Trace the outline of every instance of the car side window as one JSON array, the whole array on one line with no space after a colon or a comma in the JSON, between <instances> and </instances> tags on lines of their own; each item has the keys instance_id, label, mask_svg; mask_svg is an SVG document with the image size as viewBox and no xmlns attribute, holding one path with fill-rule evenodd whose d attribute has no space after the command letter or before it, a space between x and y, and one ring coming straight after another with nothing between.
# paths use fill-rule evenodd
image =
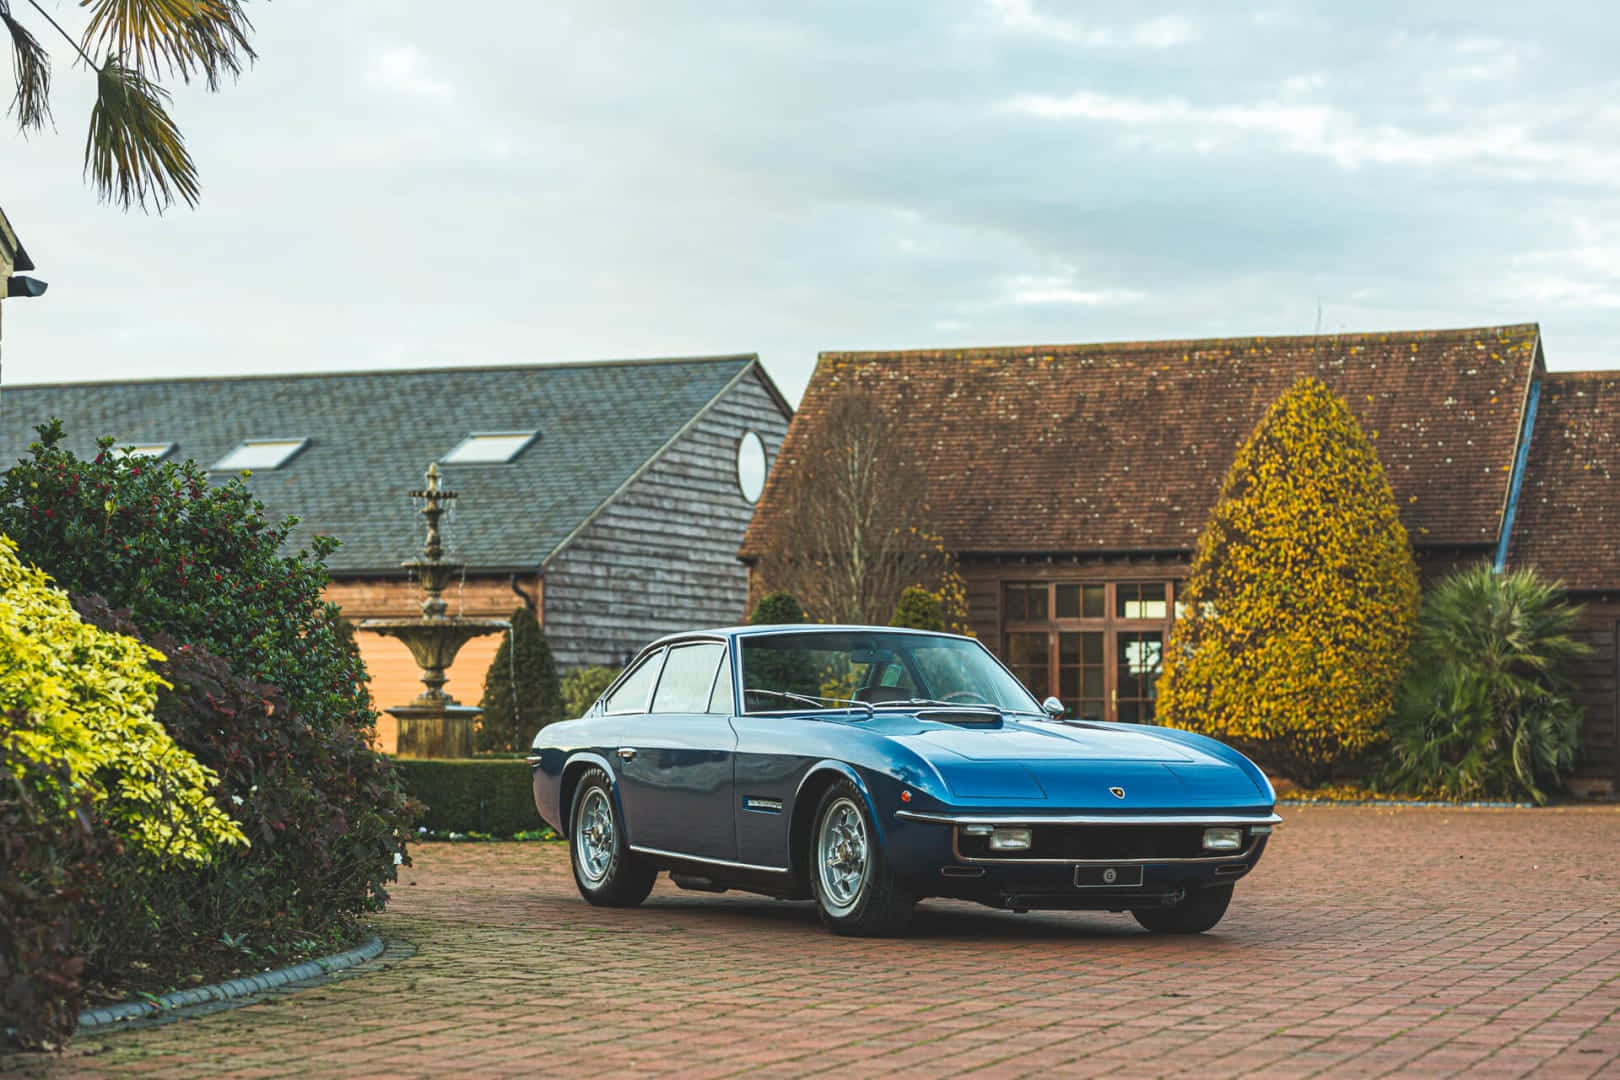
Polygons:
<instances>
[{"instance_id":1,"label":"car side window","mask_svg":"<svg viewBox=\"0 0 1620 1080\"><path fill-rule=\"evenodd\" d=\"M707 710L717 668L726 649L721 643L707 642L698 644L671 647L653 698L651 711L655 713L701 713Z\"/></svg>"},{"instance_id":2,"label":"car side window","mask_svg":"<svg viewBox=\"0 0 1620 1080\"><path fill-rule=\"evenodd\" d=\"M731 663L728 651L723 656L714 684L707 711L711 713L719 713L730 716L735 712L735 705Z\"/></svg>"},{"instance_id":3,"label":"car side window","mask_svg":"<svg viewBox=\"0 0 1620 1080\"><path fill-rule=\"evenodd\" d=\"M659 671L665 650L660 650L643 660L604 701L604 712L611 714L627 714L646 712L648 697Z\"/></svg>"}]
</instances>

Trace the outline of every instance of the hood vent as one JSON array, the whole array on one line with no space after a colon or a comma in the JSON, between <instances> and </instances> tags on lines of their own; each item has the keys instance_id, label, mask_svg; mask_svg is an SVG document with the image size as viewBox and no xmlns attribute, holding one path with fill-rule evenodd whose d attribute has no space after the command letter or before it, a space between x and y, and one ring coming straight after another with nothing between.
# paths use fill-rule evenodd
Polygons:
<instances>
[{"instance_id":1,"label":"hood vent","mask_svg":"<svg viewBox=\"0 0 1620 1080\"><path fill-rule=\"evenodd\" d=\"M1003 726L1001 713L994 709L949 709L929 708L919 710L916 714L918 719L961 726L996 728Z\"/></svg>"}]
</instances>

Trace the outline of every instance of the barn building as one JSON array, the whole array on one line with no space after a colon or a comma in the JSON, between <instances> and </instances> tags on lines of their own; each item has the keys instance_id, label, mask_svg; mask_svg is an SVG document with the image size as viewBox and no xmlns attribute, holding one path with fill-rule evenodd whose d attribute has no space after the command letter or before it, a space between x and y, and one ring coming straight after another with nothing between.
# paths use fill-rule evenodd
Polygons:
<instances>
[{"instance_id":1,"label":"barn building","mask_svg":"<svg viewBox=\"0 0 1620 1080\"><path fill-rule=\"evenodd\" d=\"M832 394L851 386L877 397L927 471L933 523L961 564L973 630L1040 695L1055 694L1078 716L1115 721L1152 721L1161 656L1195 544L1235 453L1269 405L1300 376L1316 374L1346 400L1374 439L1426 583L1467 562L1533 567L1558 580L1584 608L1582 636L1594 649L1579 676L1585 719L1578 783L1611 792L1620 776L1616 642L1620 621L1620 373L1548 373L1539 328L1534 324L1431 332L941 350L824 353L806 392L739 555L751 564L773 543L773 512L795 482L796 455L823 417Z\"/></svg>"},{"instance_id":2,"label":"barn building","mask_svg":"<svg viewBox=\"0 0 1620 1080\"><path fill-rule=\"evenodd\" d=\"M449 559L467 564L464 575L445 592L452 614L504 617L525 602L537 610L560 669L618 663L653 637L696 625L738 622L745 612L748 579L735 554L793 412L754 355L683 359L236 378L211 378L5 387L0 405L0 461L23 456L36 425L54 416L63 419L71 451L86 455L102 434L155 458L193 458L221 480L249 469L248 485L272 519L297 516L292 546L324 533L343 542L328 564L333 579L327 595L350 619L417 614L421 596L400 565L420 548L424 528L406 492L421 487L424 472L434 461L460 496L444 523ZM419 693L418 671L401 642L362 632L359 638L379 707L403 704ZM500 635L473 640L459 654L446 689L463 702L477 702ZM382 717L382 748L394 748L393 720Z\"/></svg>"}]
</instances>

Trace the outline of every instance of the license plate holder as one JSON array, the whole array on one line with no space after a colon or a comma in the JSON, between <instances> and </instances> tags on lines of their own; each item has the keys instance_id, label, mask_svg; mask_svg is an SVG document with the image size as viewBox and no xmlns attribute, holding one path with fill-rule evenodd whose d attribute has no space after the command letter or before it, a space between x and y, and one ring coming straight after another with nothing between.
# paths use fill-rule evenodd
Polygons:
<instances>
[{"instance_id":1,"label":"license plate holder","mask_svg":"<svg viewBox=\"0 0 1620 1080\"><path fill-rule=\"evenodd\" d=\"M1143 867L1139 865L1124 865L1120 866L1075 866L1073 881L1075 888L1116 888L1139 887L1143 884Z\"/></svg>"}]
</instances>

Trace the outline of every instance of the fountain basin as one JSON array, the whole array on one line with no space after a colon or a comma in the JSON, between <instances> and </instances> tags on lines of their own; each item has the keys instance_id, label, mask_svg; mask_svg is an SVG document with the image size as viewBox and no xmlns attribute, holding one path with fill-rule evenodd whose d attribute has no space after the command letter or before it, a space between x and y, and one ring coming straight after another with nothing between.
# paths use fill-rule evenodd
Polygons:
<instances>
[{"instance_id":1,"label":"fountain basin","mask_svg":"<svg viewBox=\"0 0 1620 1080\"><path fill-rule=\"evenodd\" d=\"M474 723L482 711L479 707L462 705L442 690L447 678L446 671L463 645L475 637L507 631L510 620L454 617L397 617L360 620L357 628L400 640L407 646L422 672L423 692L409 704L384 710L398 720L398 739L396 752L399 756L437 758L471 757L474 747Z\"/></svg>"}]
</instances>

